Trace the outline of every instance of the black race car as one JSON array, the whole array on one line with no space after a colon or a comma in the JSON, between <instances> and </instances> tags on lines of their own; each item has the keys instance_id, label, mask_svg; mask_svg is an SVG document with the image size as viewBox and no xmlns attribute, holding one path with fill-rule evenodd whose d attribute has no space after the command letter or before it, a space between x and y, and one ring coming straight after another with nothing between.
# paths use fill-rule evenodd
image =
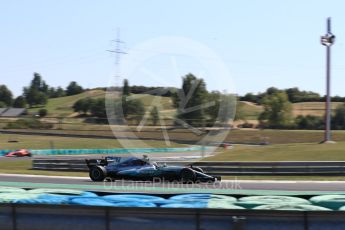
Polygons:
<instances>
[{"instance_id":1,"label":"black race car","mask_svg":"<svg viewBox=\"0 0 345 230\"><path fill-rule=\"evenodd\" d=\"M86 159L86 163L89 169L89 175L92 181L96 181L113 180L111 181L123 179L128 180L144 181L148 180L152 181L156 181L157 179L167 181L179 181L184 183L207 182L221 181L221 177L216 177L205 174L201 168L190 166L167 166L166 164L160 165L154 162L151 162L145 155L143 158L131 157L124 158L122 157L106 157L102 159Z\"/></svg>"}]
</instances>

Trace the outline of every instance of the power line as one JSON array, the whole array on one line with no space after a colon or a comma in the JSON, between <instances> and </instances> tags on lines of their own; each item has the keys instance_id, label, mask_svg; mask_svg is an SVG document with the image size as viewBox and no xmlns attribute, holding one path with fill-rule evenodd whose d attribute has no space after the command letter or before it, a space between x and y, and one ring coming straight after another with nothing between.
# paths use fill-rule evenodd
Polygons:
<instances>
[{"instance_id":1,"label":"power line","mask_svg":"<svg viewBox=\"0 0 345 230\"><path fill-rule=\"evenodd\" d=\"M128 54L122 50L122 46L125 42L120 39L120 29L118 29L117 32L117 37L115 40L111 40L116 43L115 45L115 49L113 50L107 50L108 52L115 53L115 68L116 66L115 73L115 86L119 86L120 84L120 78L121 72L120 67L121 55Z\"/></svg>"}]
</instances>

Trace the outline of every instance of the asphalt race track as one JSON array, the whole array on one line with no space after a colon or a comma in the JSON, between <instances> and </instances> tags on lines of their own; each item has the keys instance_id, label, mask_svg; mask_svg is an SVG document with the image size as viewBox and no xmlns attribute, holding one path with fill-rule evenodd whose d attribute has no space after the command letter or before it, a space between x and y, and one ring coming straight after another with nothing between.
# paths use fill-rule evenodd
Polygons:
<instances>
[{"instance_id":1,"label":"asphalt race track","mask_svg":"<svg viewBox=\"0 0 345 230\"><path fill-rule=\"evenodd\" d=\"M273 194L290 195L294 194L298 195L307 193L312 194L320 194L327 192L345 193L345 181L326 182L304 181L265 181L243 180L230 180L212 183L188 184L161 182L146 182L126 181L104 182L92 182L88 177L71 177L49 176L23 175L7 174L0 174L0 186L4 186L30 188L58 188L75 189L105 192L119 192L123 193L127 192L142 193L171 193L207 193L230 194Z\"/></svg>"}]
</instances>

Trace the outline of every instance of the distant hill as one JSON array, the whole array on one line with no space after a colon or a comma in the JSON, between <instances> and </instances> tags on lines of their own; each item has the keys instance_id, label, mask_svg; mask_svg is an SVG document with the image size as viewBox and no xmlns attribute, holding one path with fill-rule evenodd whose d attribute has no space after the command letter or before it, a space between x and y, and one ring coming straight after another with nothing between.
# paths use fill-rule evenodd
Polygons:
<instances>
[{"instance_id":1,"label":"distant hill","mask_svg":"<svg viewBox=\"0 0 345 230\"><path fill-rule=\"evenodd\" d=\"M47 104L43 107L27 109L30 114L38 112L38 110L44 108L48 110L48 116L53 117L71 117L75 115L72 107L76 101L80 100L80 99L89 97L92 98L100 98L105 97L105 91L101 90L88 90L88 91L75 95L49 99ZM167 117L174 117L176 111L173 107L170 97L166 97L156 96L145 94L132 94L131 97L139 99L143 102L146 108L146 112L149 112L151 106L159 104L162 107L161 114L163 114Z\"/></svg>"},{"instance_id":2,"label":"distant hill","mask_svg":"<svg viewBox=\"0 0 345 230\"><path fill-rule=\"evenodd\" d=\"M36 113L39 109L44 108L48 110L48 116L60 117L71 117L76 115L74 112L72 107L74 103L80 99L89 97L94 98L101 98L105 96L105 91L100 89L92 89L84 92L80 94L75 95L49 99L47 105L43 107L27 109L30 114ZM166 117L172 118L176 115L176 110L173 106L172 101L170 97L155 96L146 94L132 94L131 97L136 98L142 100L146 109L147 113L149 113L150 107L154 105L161 105L160 113ZM299 103L293 103L293 116L304 115L308 115L323 116L324 112L324 102L303 102ZM263 107L254 103L246 101L240 101L237 106L237 110L242 112L244 119L253 121L258 119L258 117L263 110ZM342 104L342 102L332 102L332 109L334 110L338 106Z\"/></svg>"},{"instance_id":3,"label":"distant hill","mask_svg":"<svg viewBox=\"0 0 345 230\"><path fill-rule=\"evenodd\" d=\"M263 107L254 103L246 101L239 101L237 105L237 111L241 113L245 120L257 120L260 114L263 110Z\"/></svg>"},{"instance_id":4,"label":"distant hill","mask_svg":"<svg viewBox=\"0 0 345 230\"><path fill-rule=\"evenodd\" d=\"M44 108L48 110L48 116L53 116L57 117L59 116L66 117L72 115L74 112L72 107L74 103L80 99L89 97L96 98L101 98L105 96L105 91L101 90L89 90L77 95L69 96L62 97L49 99L47 104L43 107L35 108L28 109L28 112L32 114L32 113L36 113L39 109Z\"/></svg>"},{"instance_id":5,"label":"distant hill","mask_svg":"<svg viewBox=\"0 0 345 230\"><path fill-rule=\"evenodd\" d=\"M302 102L300 103L294 103L293 106L293 115L297 116L300 115L306 115L323 116L325 112L325 103L323 102ZM332 102L331 105L331 109L334 110L339 106L343 104L343 102Z\"/></svg>"},{"instance_id":6,"label":"distant hill","mask_svg":"<svg viewBox=\"0 0 345 230\"><path fill-rule=\"evenodd\" d=\"M170 97L156 96L145 94L132 94L131 97L138 99L142 101L146 109L146 112L149 113L152 106L162 106L159 109L161 115L164 115L165 118L172 118L174 117L176 113L176 109L173 107L173 103Z\"/></svg>"},{"instance_id":7,"label":"distant hill","mask_svg":"<svg viewBox=\"0 0 345 230\"><path fill-rule=\"evenodd\" d=\"M323 102L301 102L299 103L294 103L292 104L293 108L293 115L296 116L300 115L307 116L305 115L323 116L325 111L325 103ZM243 115L244 113L244 118L248 120L254 120L258 119L259 114L263 111L263 107L254 103L245 101L240 101L237 108L238 109L242 110ZM343 104L343 102L332 102L331 105L331 110L335 110L338 106Z\"/></svg>"}]
</instances>

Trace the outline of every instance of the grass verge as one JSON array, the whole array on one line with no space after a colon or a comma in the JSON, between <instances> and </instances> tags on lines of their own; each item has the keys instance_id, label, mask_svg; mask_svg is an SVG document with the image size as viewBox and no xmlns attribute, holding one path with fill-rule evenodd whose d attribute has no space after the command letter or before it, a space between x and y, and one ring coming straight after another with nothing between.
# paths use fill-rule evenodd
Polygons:
<instances>
[{"instance_id":1,"label":"grass verge","mask_svg":"<svg viewBox=\"0 0 345 230\"><path fill-rule=\"evenodd\" d=\"M41 175L62 176L88 176L88 172L68 172L52 171L36 170L32 170L32 163L31 159L1 159L0 157L0 173L11 174L22 174Z\"/></svg>"},{"instance_id":2,"label":"grass verge","mask_svg":"<svg viewBox=\"0 0 345 230\"><path fill-rule=\"evenodd\" d=\"M0 134L0 149L19 149L23 148L32 149L94 149L123 148L123 146L131 146L140 148L149 147L161 148L170 147L185 147L186 145L171 142L171 146L167 146L164 141L154 141L146 140L148 141L134 140L123 140L119 141L115 139L79 138L53 136L33 135Z\"/></svg>"},{"instance_id":3,"label":"grass verge","mask_svg":"<svg viewBox=\"0 0 345 230\"><path fill-rule=\"evenodd\" d=\"M226 150L212 157L207 158L204 160L215 161L345 161L345 142L338 142L334 144L299 143L287 144L281 144L261 146L251 146L235 145L235 147L231 149Z\"/></svg>"},{"instance_id":4,"label":"grass verge","mask_svg":"<svg viewBox=\"0 0 345 230\"><path fill-rule=\"evenodd\" d=\"M230 142L253 143L269 142L271 144L302 143L318 143L323 140L324 134L322 130L265 130L243 129L241 130L229 130L224 141ZM66 129L58 130L60 129L37 130L31 129L11 130L13 131L28 132L32 133L36 132L43 133L69 134L80 135L95 135L107 137L114 137L113 133L108 125L99 125L83 124L83 128L71 126L67 128L65 124ZM140 132L136 130L136 127L117 127L115 131L117 136L124 137L132 136L133 134L139 138L149 139L150 138L164 141L162 130L156 127L145 127ZM199 136L186 129L173 129L168 131L168 133L170 140L182 141L187 140L196 142L204 137L203 136ZM345 131L343 131L332 131L332 140L339 142L345 142ZM48 139L51 137L45 137Z\"/></svg>"}]
</instances>

